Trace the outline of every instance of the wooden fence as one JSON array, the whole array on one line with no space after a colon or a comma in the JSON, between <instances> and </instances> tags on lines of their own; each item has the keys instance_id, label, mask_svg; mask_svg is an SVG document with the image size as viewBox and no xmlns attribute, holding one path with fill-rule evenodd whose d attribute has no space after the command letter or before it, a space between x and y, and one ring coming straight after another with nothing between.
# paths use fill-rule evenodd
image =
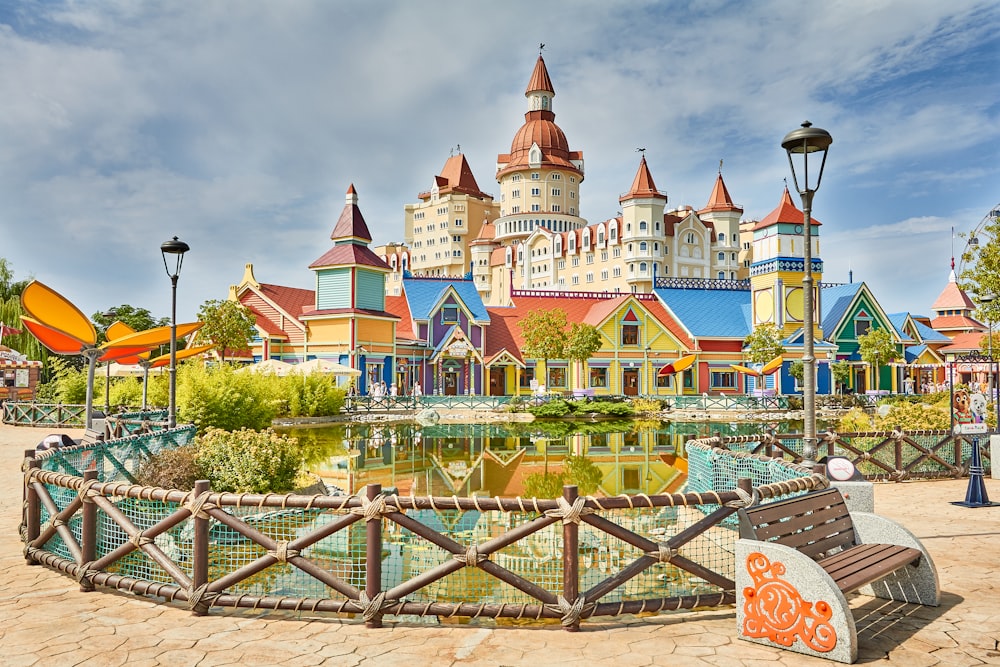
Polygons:
<instances>
[{"instance_id":1,"label":"wooden fence","mask_svg":"<svg viewBox=\"0 0 1000 667\"><path fill-rule=\"evenodd\" d=\"M2 418L3 423L25 426L81 427L85 424L86 405L45 404L30 402L7 401L2 404L3 411Z\"/></svg>"},{"instance_id":2,"label":"wooden fence","mask_svg":"<svg viewBox=\"0 0 1000 667\"><path fill-rule=\"evenodd\" d=\"M740 508L765 500L825 487L827 479L788 462L759 459L761 470L782 470L783 480L753 487L749 479L740 479L735 489L647 496L579 497L575 486L566 486L559 499L424 497L383 495L380 485L368 485L360 496L241 494L212 492L204 481L187 491L142 487L126 481L100 482L96 468L75 475L49 459L61 452L25 452L25 500L21 531L27 562L44 564L76 578L85 592L100 586L185 604L199 616L213 606L359 614L369 627L379 627L384 615L450 616L559 620L568 631L578 629L581 619L733 604L735 600L731 553L719 546L718 528ZM552 526L560 526L561 576L557 585L545 586L504 565L503 551ZM441 561L383 588L383 538L407 530L413 540L445 554ZM630 548L629 561L581 590L580 529L583 525ZM434 599L432 588L438 581L468 568L516 590L526 601L514 603L476 596L476 591L462 589L468 599ZM652 567L669 567L697 585L692 594L623 597L610 594ZM327 566L309 549L363 521L363 552L352 565L353 579ZM420 511L501 513L508 518L492 524L485 539L464 541L439 526L419 519ZM240 586L275 568L303 574L327 593L316 597L282 594L283 588L253 593L239 592ZM325 522L298 525L293 537L281 537L244 515L247 508L266 513L324 513ZM644 508L687 512L687 521L673 523L676 532L643 534L621 519ZM220 526L246 545L239 550L249 558L232 562L225 558L225 545L213 542L212 533ZM715 546L719 560L698 561L686 548L699 538ZM183 549L168 548L162 539L168 534L191 535ZM735 539L735 529L729 524L722 533ZM155 569L162 577L147 574Z\"/></svg>"}]
</instances>

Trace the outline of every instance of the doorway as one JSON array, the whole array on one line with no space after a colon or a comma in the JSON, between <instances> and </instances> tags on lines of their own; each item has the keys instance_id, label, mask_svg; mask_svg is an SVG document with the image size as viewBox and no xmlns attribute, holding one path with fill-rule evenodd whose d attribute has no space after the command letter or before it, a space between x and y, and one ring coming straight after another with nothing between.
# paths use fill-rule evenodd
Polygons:
<instances>
[{"instance_id":1,"label":"doorway","mask_svg":"<svg viewBox=\"0 0 1000 667\"><path fill-rule=\"evenodd\" d=\"M491 368L489 376L489 395L494 396L501 396L506 395L505 388L505 367L499 367L497 368Z\"/></svg>"},{"instance_id":2,"label":"doorway","mask_svg":"<svg viewBox=\"0 0 1000 667\"><path fill-rule=\"evenodd\" d=\"M458 394L458 380L459 374L457 369L446 368L444 371L444 395L450 396L454 396Z\"/></svg>"},{"instance_id":3,"label":"doorway","mask_svg":"<svg viewBox=\"0 0 1000 667\"><path fill-rule=\"evenodd\" d=\"M634 396L638 395L639 375L638 369L625 369L622 373L622 382L623 394L627 396Z\"/></svg>"}]
</instances>

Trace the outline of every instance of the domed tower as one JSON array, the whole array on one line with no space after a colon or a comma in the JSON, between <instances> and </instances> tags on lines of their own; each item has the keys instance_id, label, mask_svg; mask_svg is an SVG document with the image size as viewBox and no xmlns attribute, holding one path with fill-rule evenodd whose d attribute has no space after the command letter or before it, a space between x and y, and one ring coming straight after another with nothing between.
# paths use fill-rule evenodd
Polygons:
<instances>
[{"instance_id":1,"label":"domed tower","mask_svg":"<svg viewBox=\"0 0 1000 667\"><path fill-rule=\"evenodd\" d=\"M504 245L526 238L534 229L545 228L558 233L584 227L586 222L579 214L579 187L584 178L584 164L582 151L571 151L564 133L556 124L552 104L555 93L543 59L539 56L525 93L529 106L524 123L514 136L509 154L498 154L496 179L500 187L500 217L495 222L496 241Z\"/></svg>"}]
</instances>

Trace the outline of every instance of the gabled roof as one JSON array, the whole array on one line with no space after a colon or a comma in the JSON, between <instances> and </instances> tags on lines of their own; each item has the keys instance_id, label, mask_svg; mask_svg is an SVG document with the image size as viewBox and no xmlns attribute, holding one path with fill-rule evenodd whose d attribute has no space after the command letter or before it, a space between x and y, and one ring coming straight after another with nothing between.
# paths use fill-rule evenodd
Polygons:
<instances>
[{"instance_id":1,"label":"gabled roof","mask_svg":"<svg viewBox=\"0 0 1000 667\"><path fill-rule=\"evenodd\" d=\"M523 366L524 360L520 351L520 346L515 338L513 331L521 332L517 324L520 313L510 308L487 308L490 320L490 325L486 333L484 356L485 362L489 364L500 355L506 353L513 357Z\"/></svg>"},{"instance_id":2,"label":"gabled roof","mask_svg":"<svg viewBox=\"0 0 1000 667\"><path fill-rule=\"evenodd\" d=\"M385 307L386 311L400 318L396 326L396 338L406 340L420 340L416 334L413 325L412 319L407 300L405 296L385 296Z\"/></svg>"},{"instance_id":3,"label":"gabled roof","mask_svg":"<svg viewBox=\"0 0 1000 667\"><path fill-rule=\"evenodd\" d=\"M667 200L667 195L657 190L644 156L643 154L640 164L629 191L618 200L621 202L636 198L653 198Z\"/></svg>"},{"instance_id":4,"label":"gabled roof","mask_svg":"<svg viewBox=\"0 0 1000 667\"><path fill-rule=\"evenodd\" d=\"M822 285L820 296L822 309L821 314L822 332L823 338L828 339L833 337L850 307L858 297L863 283L849 283L841 285L830 286Z\"/></svg>"},{"instance_id":5,"label":"gabled roof","mask_svg":"<svg viewBox=\"0 0 1000 667\"><path fill-rule=\"evenodd\" d=\"M654 292L674 317L696 338L746 338L752 331L750 311L751 292L743 290L717 290L666 288L655 288Z\"/></svg>"},{"instance_id":6,"label":"gabled roof","mask_svg":"<svg viewBox=\"0 0 1000 667\"><path fill-rule=\"evenodd\" d=\"M938 349L938 354L960 354L965 352L980 351L980 341L986 334L978 330L978 332L960 333L953 338L951 344Z\"/></svg>"},{"instance_id":7,"label":"gabled roof","mask_svg":"<svg viewBox=\"0 0 1000 667\"><path fill-rule=\"evenodd\" d=\"M353 184L348 187L346 198L346 203L337 222L334 227L330 238L336 241L356 240L369 243L372 239L366 223L357 204L358 196Z\"/></svg>"},{"instance_id":8,"label":"gabled roof","mask_svg":"<svg viewBox=\"0 0 1000 667\"><path fill-rule=\"evenodd\" d=\"M802 211L796 207L792 201L788 188L784 189L781 201L777 207L754 226L754 231L780 223L802 224L804 220L804 215ZM811 222L812 226L818 226L821 224L815 217L811 217Z\"/></svg>"},{"instance_id":9,"label":"gabled roof","mask_svg":"<svg viewBox=\"0 0 1000 667\"><path fill-rule=\"evenodd\" d=\"M411 278L403 280L403 293L406 297L413 320L422 321L429 319L432 313L440 304L449 290L453 290L469 312L472 320L479 322L489 322L489 315L480 295L473 282L468 280L452 279Z\"/></svg>"},{"instance_id":10,"label":"gabled roof","mask_svg":"<svg viewBox=\"0 0 1000 667\"><path fill-rule=\"evenodd\" d=\"M256 327L270 338L280 338L284 340L288 340L288 335L275 323L263 315L258 310L251 306L246 306L250 312L254 315Z\"/></svg>"},{"instance_id":11,"label":"gabled roof","mask_svg":"<svg viewBox=\"0 0 1000 667\"><path fill-rule=\"evenodd\" d=\"M708 212L721 211L743 212L742 208L735 205L730 196L724 182L720 170L708 202L705 207L698 212L699 214Z\"/></svg>"},{"instance_id":12,"label":"gabled roof","mask_svg":"<svg viewBox=\"0 0 1000 667\"><path fill-rule=\"evenodd\" d=\"M907 312L887 315L894 326L903 338L907 338L906 330L907 326L912 327L917 337L917 342L924 343L935 343L950 342L950 338L927 326Z\"/></svg>"},{"instance_id":13,"label":"gabled roof","mask_svg":"<svg viewBox=\"0 0 1000 667\"><path fill-rule=\"evenodd\" d=\"M392 271L385 261L365 246L353 244L346 244L334 246L323 255L310 264L309 268L313 269L340 266L367 266L388 271Z\"/></svg>"},{"instance_id":14,"label":"gabled roof","mask_svg":"<svg viewBox=\"0 0 1000 667\"><path fill-rule=\"evenodd\" d=\"M290 287L263 283L259 283L259 293L291 317L296 318L308 307L313 306L316 302L315 290Z\"/></svg>"},{"instance_id":15,"label":"gabled roof","mask_svg":"<svg viewBox=\"0 0 1000 667\"><path fill-rule=\"evenodd\" d=\"M449 157L439 175L435 177L435 183L439 194L458 193L467 194L479 198L491 198L490 195L481 191L464 154L460 153ZM419 198L426 201L430 199L432 194L429 190L418 194Z\"/></svg>"}]
</instances>

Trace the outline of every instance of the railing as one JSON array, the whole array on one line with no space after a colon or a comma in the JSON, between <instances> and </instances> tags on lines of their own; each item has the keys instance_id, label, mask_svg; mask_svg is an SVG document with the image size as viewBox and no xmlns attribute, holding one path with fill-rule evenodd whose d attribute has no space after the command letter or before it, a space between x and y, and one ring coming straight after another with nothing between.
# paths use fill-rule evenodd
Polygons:
<instances>
[{"instance_id":1,"label":"railing","mask_svg":"<svg viewBox=\"0 0 1000 667\"><path fill-rule=\"evenodd\" d=\"M973 447L980 447L985 472L989 472L991 468L989 448L983 448L979 436L957 435L945 430L905 431L897 429L891 432L823 433L818 435L818 456L840 456L848 458L867 479L898 481L913 478L960 477L968 474ZM769 433L758 436L720 436L706 441L720 448L757 455L787 457L797 461L801 459L802 434L782 434Z\"/></svg>"},{"instance_id":2,"label":"railing","mask_svg":"<svg viewBox=\"0 0 1000 667\"><path fill-rule=\"evenodd\" d=\"M560 620L567 629L576 629L585 618L733 604L735 597L733 546L738 535L731 518L738 508L764 500L827 486L826 479L793 464L695 446L692 455L710 467L727 458L737 462L718 474L703 470L700 479L729 478L732 488L652 496L578 497L570 485L559 499L384 496L379 485L369 485L360 496L323 496L217 493L200 481L191 492L144 487L129 483L143 451L181 444L194 435L191 427L86 446L25 454L25 509L21 529L27 562L44 564L74 577L85 591L99 586L185 603L198 616L214 606L360 614L369 627L380 627L383 615L395 614ZM777 480L753 487L750 478Z\"/></svg>"},{"instance_id":3,"label":"railing","mask_svg":"<svg viewBox=\"0 0 1000 667\"><path fill-rule=\"evenodd\" d=\"M345 410L349 412L380 412L413 411L429 408L437 410L448 409L467 409L487 411L501 409L511 401L511 396L476 396L458 395L452 396L424 395L420 397L406 396L387 396L383 397L363 396L356 396L348 397L345 402Z\"/></svg>"},{"instance_id":4,"label":"railing","mask_svg":"<svg viewBox=\"0 0 1000 667\"><path fill-rule=\"evenodd\" d=\"M86 405L45 404L26 402L5 401L2 406L3 410L2 422L8 424L27 426L78 427L85 425Z\"/></svg>"},{"instance_id":5,"label":"railing","mask_svg":"<svg viewBox=\"0 0 1000 667\"><path fill-rule=\"evenodd\" d=\"M704 395L696 396L681 395L679 396L667 396L653 397L665 401L675 409L684 410L721 410L726 411L743 410L783 411L788 409L788 396L713 395Z\"/></svg>"}]
</instances>

